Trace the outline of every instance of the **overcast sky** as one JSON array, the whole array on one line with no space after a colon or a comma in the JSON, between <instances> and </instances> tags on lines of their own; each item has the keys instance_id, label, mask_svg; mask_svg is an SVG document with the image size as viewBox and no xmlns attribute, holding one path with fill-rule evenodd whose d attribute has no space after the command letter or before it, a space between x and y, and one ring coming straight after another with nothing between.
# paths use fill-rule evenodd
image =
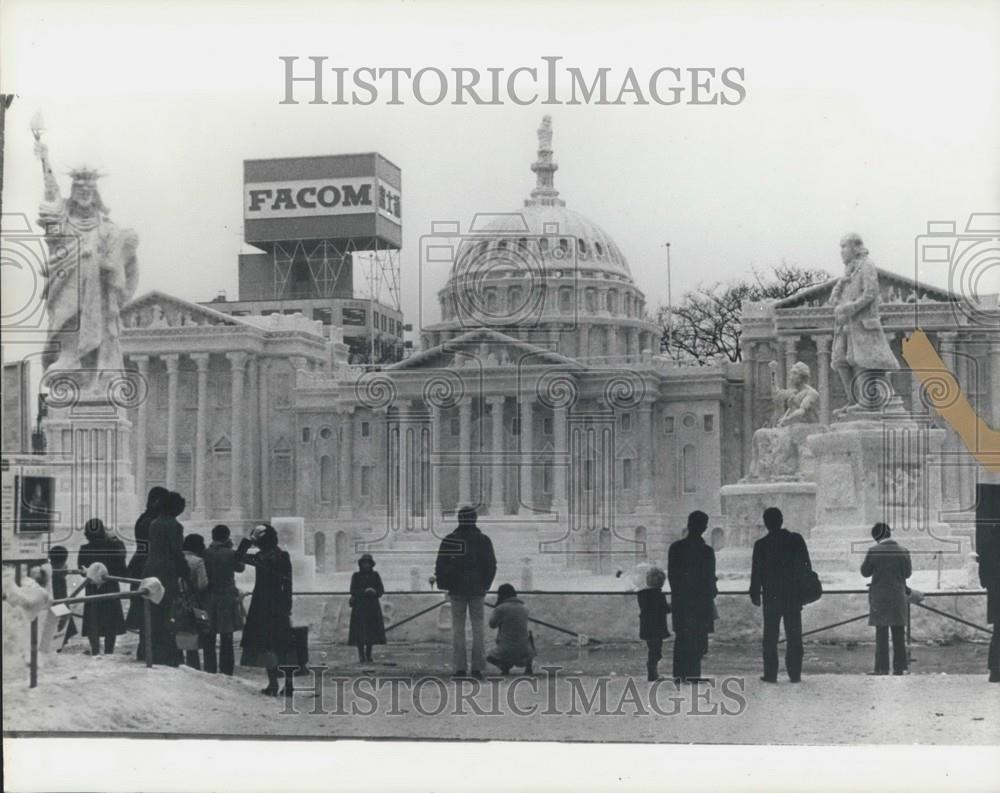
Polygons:
<instances>
[{"instance_id":1,"label":"overcast sky","mask_svg":"<svg viewBox=\"0 0 1000 793\"><path fill-rule=\"evenodd\" d=\"M892 3L560 4L509 2L492 6L368 2L363 5L293 3L58 4L4 0L0 46L3 91L18 94L7 115L3 210L35 218L42 185L28 124L36 109L44 112L48 145L57 173L83 161L109 172L100 189L115 221L140 233L140 293L155 288L189 299L207 299L223 288L234 297L242 231L242 161L246 158L379 151L402 168L404 205L403 310L416 321L419 239L436 219L470 221L475 212L515 211L534 184L535 130L544 112L553 116L557 187L569 206L591 217L617 240L652 308L667 298L663 242L672 242L675 296L701 281L724 279L781 262L839 270L838 240L847 230L860 232L879 266L912 275L914 239L931 219L965 221L969 213L999 209L1000 3ZM283 93L281 55L325 55L337 66L539 67L545 54L588 72L605 65L619 78L630 67L645 75L662 66L744 68L746 99L736 106L420 106L278 105ZM14 283L4 271L4 292Z\"/></svg>"}]
</instances>

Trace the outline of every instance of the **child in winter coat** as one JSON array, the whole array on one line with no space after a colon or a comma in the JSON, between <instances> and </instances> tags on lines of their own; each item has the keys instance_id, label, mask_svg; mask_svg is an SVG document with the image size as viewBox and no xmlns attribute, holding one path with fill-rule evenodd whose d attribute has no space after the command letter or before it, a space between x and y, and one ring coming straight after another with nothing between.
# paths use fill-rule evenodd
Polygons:
<instances>
[{"instance_id":1,"label":"child in winter coat","mask_svg":"<svg viewBox=\"0 0 1000 793\"><path fill-rule=\"evenodd\" d=\"M48 556L53 571L52 580L53 599L65 599L68 595L67 577L69 573L68 564L68 549L60 545L55 545L50 548ZM72 613L59 618L58 630L63 632L63 639L56 651L60 652L67 641L78 633Z\"/></svg>"},{"instance_id":2,"label":"child in winter coat","mask_svg":"<svg viewBox=\"0 0 1000 793\"><path fill-rule=\"evenodd\" d=\"M186 582L190 595L191 604L203 609L205 605L205 598L209 583L204 557L206 549L203 536L195 532L184 537L182 547L183 554L189 570ZM204 648L205 637L199 633L187 634L178 627L178 644L184 643L185 664L195 669L201 669L199 648ZM198 626L192 624L183 627L196 632Z\"/></svg>"},{"instance_id":3,"label":"child in winter coat","mask_svg":"<svg viewBox=\"0 0 1000 793\"><path fill-rule=\"evenodd\" d=\"M664 639L671 636L667 626L667 616L671 609L662 590L666 577L662 569L653 566L646 572L646 588L639 590L637 596L640 613L640 638L647 642L647 679L651 682L659 679L658 664L662 656L662 644Z\"/></svg>"}]
</instances>

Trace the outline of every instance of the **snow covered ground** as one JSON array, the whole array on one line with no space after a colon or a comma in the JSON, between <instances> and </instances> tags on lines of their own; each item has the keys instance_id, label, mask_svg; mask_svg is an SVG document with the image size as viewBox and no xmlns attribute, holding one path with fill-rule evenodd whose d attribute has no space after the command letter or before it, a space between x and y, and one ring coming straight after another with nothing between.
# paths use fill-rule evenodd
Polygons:
<instances>
[{"instance_id":1,"label":"snow covered ground","mask_svg":"<svg viewBox=\"0 0 1000 793\"><path fill-rule=\"evenodd\" d=\"M5 663L3 687L4 730L9 736L28 733L283 736L343 738L382 737L465 740L549 740L703 743L899 744L1000 744L1000 686L987 684L983 674L915 674L904 677L870 677L860 674L808 674L800 685L760 683L755 673L718 673L711 683L677 688L668 680L652 688L639 674L621 673L618 662L558 663L561 671L553 678L541 671L533 678L489 678L482 684L427 675L426 658L397 653L398 667L382 662L364 668L339 660L324 674L322 699L317 699L313 677L300 677L290 713L282 700L262 696L260 670L241 670L234 679L183 668L145 668L126 653L92 658L77 653L57 656L40 672L38 688L28 689L26 670Z\"/></svg>"}]
</instances>

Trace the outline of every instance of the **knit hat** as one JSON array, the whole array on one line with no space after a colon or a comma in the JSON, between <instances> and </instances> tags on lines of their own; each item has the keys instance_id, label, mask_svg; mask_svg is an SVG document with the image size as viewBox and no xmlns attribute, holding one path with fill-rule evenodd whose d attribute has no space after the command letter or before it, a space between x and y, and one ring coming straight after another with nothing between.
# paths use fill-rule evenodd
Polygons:
<instances>
[{"instance_id":1,"label":"knit hat","mask_svg":"<svg viewBox=\"0 0 1000 793\"><path fill-rule=\"evenodd\" d=\"M506 583L500 586L497 591L497 604L516 597L517 593L515 588L512 584Z\"/></svg>"}]
</instances>

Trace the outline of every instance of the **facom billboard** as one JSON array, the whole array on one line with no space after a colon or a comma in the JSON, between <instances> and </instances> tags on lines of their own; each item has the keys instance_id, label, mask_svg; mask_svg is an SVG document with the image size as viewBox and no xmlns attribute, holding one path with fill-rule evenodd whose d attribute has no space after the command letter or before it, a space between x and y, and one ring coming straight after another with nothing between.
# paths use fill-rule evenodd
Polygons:
<instances>
[{"instance_id":1,"label":"facom billboard","mask_svg":"<svg viewBox=\"0 0 1000 793\"><path fill-rule=\"evenodd\" d=\"M363 154L287 158L244 161L244 229L246 242L267 249L271 243L301 240L353 240L356 248L401 247L401 170L376 152Z\"/></svg>"}]
</instances>

